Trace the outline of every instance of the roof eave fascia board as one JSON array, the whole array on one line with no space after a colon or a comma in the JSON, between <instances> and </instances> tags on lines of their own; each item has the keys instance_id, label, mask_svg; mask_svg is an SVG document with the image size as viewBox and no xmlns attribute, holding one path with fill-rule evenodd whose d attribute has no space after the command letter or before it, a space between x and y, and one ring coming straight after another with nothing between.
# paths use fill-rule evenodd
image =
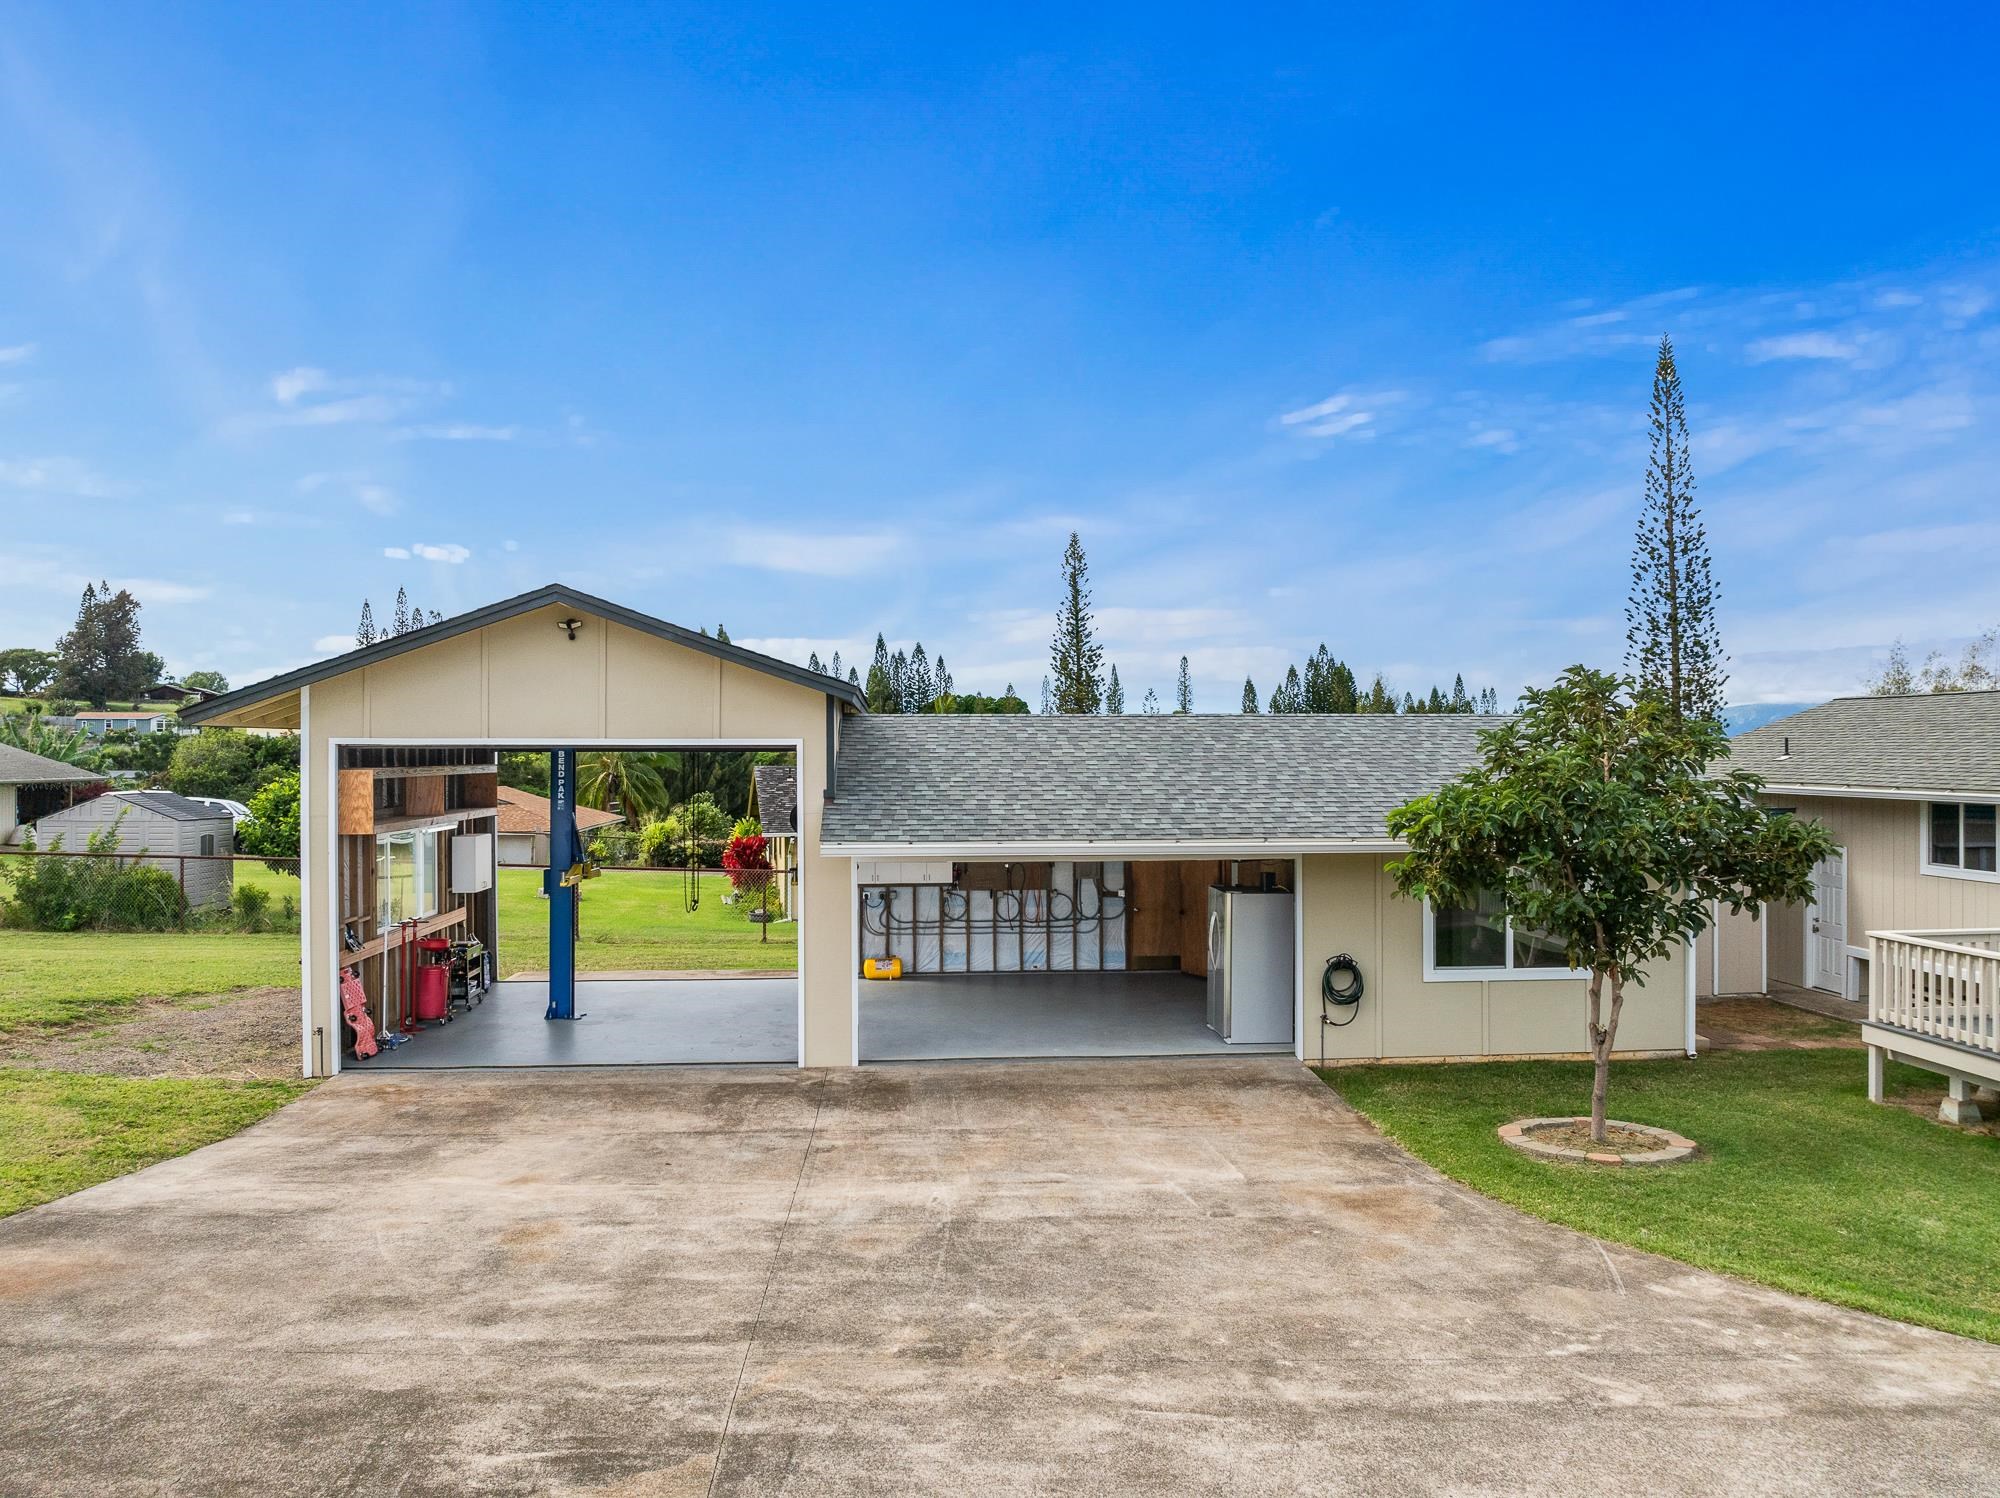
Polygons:
<instances>
[{"instance_id":1,"label":"roof eave fascia board","mask_svg":"<svg viewBox=\"0 0 2000 1498\"><path fill-rule=\"evenodd\" d=\"M1759 794L1766 796L1797 796L1842 799L1871 799L1921 801L1942 800L2000 800L2000 790L1971 788L1946 789L1942 788L1917 789L1857 786L1832 784L1766 783Z\"/></svg>"},{"instance_id":2,"label":"roof eave fascia board","mask_svg":"<svg viewBox=\"0 0 2000 1498\"><path fill-rule=\"evenodd\" d=\"M350 651L182 709L178 715L183 723L199 724L255 707L299 688L552 605L564 605L783 680L824 693L863 711L866 703L850 683L735 646L574 589L551 585Z\"/></svg>"},{"instance_id":3,"label":"roof eave fascia board","mask_svg":"<svg viewBox=\"0 0 2000 1498\"><path fill-rule=\"evenodd\" d=\"M1327 839L1268 838L1153 840L1107 839L1099 841L1073 839L1006 842L821 841L819 851L822 856L868 859L952 859L956 861L1021 861L1067 858L1091 860L1137 858L1187 859L1284 857L1326 853L1403 852L1408 844L1384 837Z\"/></svg>"}]
</instances>

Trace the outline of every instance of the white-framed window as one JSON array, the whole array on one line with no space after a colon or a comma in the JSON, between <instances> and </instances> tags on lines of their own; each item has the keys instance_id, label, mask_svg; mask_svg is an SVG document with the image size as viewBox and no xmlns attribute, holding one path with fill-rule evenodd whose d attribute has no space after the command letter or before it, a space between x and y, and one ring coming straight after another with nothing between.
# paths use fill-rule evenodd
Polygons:
<instances>
[{"instance_id":1,"label":"white-framed window","mask_svg":"<svg viewBox=\"0 0 2000 1498\"><path fill-rule=\"evenodd\" d=\"M378 932L404 920L425 918L438 913L440 835L433 830L415 830L384 834L377 838L376 869L377 880Z\"/></svg>"},{"instance_id":2,"label":"white-framed window","mask_svg":"<svg viewBox=\"0 0 2000 1498\"><path fill-rule=\"evenodd\" d=\"M1939 802L1923 803L1920 830L1923 872L1950 877L2000 881L2000 808L1993 802Z\"/></svg>"},{"instance_id":3,"label":"white-framed window","mask_svg":"<svg viewBox=\"0 0 2000 1498\"><path fill-rule=\"evenodd\" d=\"M1570 968L1561 943L1542 933L1515 923L1505 910L1498 892L1482 891L1470 905L1459 907L1434 907L1427 899L1424 904L1424 976L1426 981L1472 981L1565 978L1583 976L1582 971Z\"/></svg>"}]
</instances>

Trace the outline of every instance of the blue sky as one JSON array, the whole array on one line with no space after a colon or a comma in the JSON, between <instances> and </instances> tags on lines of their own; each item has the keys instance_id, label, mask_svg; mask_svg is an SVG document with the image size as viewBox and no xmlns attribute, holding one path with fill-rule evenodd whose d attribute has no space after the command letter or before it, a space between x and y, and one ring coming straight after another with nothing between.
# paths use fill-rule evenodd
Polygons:
<instances>
[{"instance_id":1,"label":"blue sky","mask_svg":"<svg viewBox=\"0 0 2000 1498\"><path fill-rule=\"evenodd\" d=\"M1458 672L1511 693L1575 660L1616 661L1654 341L1668 331L1679 347L1739 703L1851 691L1894 638L1946 647L1999 620L2000 122L1991 9L1856 10L1799 22L1791 9L1574 7L1523 26L1487 6L1250 9L884 8L871 19L737 4L555 16L553 7L10 7L0 65L0 645L49 641L99 574L140 593L149 643L180 670L215 666L240 683L330 652L398 588L447 613L555 579L788 656L865 653L877 630L945 654L962 689L1040 683L1066 532L1083 532L1106 640L1134 702L1191 656L1200 708L1233 710L1246 672L1264 689L1314 644L1413 689Z\"/></svg>"}]
</instances>

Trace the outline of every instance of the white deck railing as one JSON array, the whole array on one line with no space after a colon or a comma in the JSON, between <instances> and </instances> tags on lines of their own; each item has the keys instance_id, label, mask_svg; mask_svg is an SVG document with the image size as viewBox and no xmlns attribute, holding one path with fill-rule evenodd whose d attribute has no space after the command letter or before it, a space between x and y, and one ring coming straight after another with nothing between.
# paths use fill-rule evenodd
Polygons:
<instances>
[{"instance_id":1,"label":"white deck railing","mask_svg":"<svg viewBox=\"0 0 2000 1498\"><path fill-rule=\"evenodd\" d=\"M1870 931L1869 1016L1871 1022L2000 1056L2000 930Z\"/></svg>"}]
</instances>

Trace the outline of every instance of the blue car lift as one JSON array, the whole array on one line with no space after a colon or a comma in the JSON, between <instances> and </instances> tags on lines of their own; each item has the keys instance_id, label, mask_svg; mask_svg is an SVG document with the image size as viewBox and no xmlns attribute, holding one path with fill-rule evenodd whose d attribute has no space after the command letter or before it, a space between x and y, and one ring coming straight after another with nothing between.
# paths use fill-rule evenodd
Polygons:
<instances>
[{"instance_id":1,"label":"blue car lift","mask_svg":"<svg viewBox=\"0 0 2000 1498\"><path fill-rule=\"evenodd\" d=\"M575 818L576 756L574 749L557 749L550 752L550 818L548 852L549 865L544 872L544 887L548 902L550 964L546 1021L578 1019L575 1009L575 946L577 934L579 889L570 874L584 862Z\"/></svg>"}]
</instances>

